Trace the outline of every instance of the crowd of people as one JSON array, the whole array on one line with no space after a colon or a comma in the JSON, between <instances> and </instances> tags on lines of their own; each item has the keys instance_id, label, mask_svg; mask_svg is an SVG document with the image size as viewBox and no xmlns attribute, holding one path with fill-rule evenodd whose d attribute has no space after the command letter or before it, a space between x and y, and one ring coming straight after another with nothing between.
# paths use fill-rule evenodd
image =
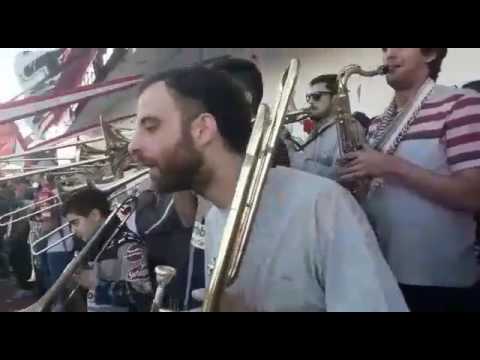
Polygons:
<instances>
[{"instance_id":1,"label":"crowd of people","mask_svg":"<svg viewBox=\"0 0 480 360\"><path fill-rule=\"evenodd\" d=\"M478 82L468 83L461 88L442 86L436 82L448 51L444 48L384 48L379 55L389 70L385 79L396 94L383 114L372 118L355 112L354 130L365 137L365 147L340 159L334 104L338 91L336 75L323 74L312 79L305 97L309 113L307 138L301 145L285 129L280 139L255 218L238 278L222 295L221 311L374 311L407 312L479 311L480 301L478 256L480 197L480 99ZM110 236L119 226L118 218L108 225L95 256L74 277L73 282L81 287L87 311L149 311L155 292L155 266L166 265L176 269L176 276L166 289L163 306L174 310L195 311L200 307L217 261L220 244L250 137L254 118L263 98L262 73L250 60L229 58L208 65L180 68L157 74L144 81L139 90L136 129L128 150L137 161L150 169L150 187L138 197L136 209L130 220L110 240ZM42 255L38 272L41 284L39 296L54 283L66 265L105 221L111 210L107 195L88 188L67 196L61 209L40 214L38 237L68 222L77 241L65 242ZM27 287L31 269L27 239L32 230L28 221L7 235L2 228L1 275L8 272L9 262L17 275L19 287ZM56 195L53 179L46 177L32 195L27 182L17 183L14 193L7 187L0 189L0 212L6 213L28 200L42 200ZM363 180L369 183L368 197L356 199L349 190L349 183ZM66 292L58 301L62 312L70 298Z\"/></svg>"}]
</instances>

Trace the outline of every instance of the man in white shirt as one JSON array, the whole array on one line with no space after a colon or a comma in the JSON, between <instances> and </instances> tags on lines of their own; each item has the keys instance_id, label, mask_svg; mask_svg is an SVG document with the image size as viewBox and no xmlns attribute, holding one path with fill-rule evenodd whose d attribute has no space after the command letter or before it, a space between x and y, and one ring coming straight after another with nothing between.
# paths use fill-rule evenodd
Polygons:
<instances>
[{"instance_id":1,"label":"man in white shirt","mask_svg":"<svg viewBox=\"0 0 480 360\"><path fill-rule=\"evenodd\" d=\"M408 310L392 273L382 256L374 234L363 211L348 192L333 182L316 176L284 168L272 169L267 181L246 250L245 257L237 281L226 291L221 302L221 311L404 311ZM206 240L207 266L213 264L236 187L246 148L251 132L251 116L248 103L241 89L226 74L200 67L173 70L154 76L141 86L138 104L137 129L130 145L130 151L137 160L151 168L151 176L160 192L172 192L193 190L212 203L213 207L207 218L207 232Z\"/></svg>"},{"instance_id":2,"label":"man in white shirt","mask_svg":"<svg viewBox=\"0 0 480 360\"><path fill-rule=\"evenodd\" d=\"M395 92L393 99L384 113L373 120L367 135L369 147L346 155L347 162L339 170L340 180L349 182L365 179L373 179L369 194L364 205L378 236L383 253L399 282L410 309L414 312L476 311L480 302L473 285L479 280L474 250L475 228L474 214L480 210L480 96L472 92L440 85L436 83L448 48L382 48L383 63L390 69L386 79L388 84Z\"/></svg>"}]
</instances>

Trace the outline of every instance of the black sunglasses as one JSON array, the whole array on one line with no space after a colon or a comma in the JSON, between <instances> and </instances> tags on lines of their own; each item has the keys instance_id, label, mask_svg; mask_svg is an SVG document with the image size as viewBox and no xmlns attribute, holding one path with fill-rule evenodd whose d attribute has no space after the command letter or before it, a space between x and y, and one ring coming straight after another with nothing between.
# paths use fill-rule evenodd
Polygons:
<instances>
[{"instance_id":1,"label":"black sunglasses","mask_svg":"<svg viewBox=\"0 0 480 360\"><path fill-rule=\"evenodd\" d=\"M327 92L315 92L306 95L306 101L309 102L312 100L316 102L320 101L323 96L331 93Z\"/></svg>"}]
</instances>

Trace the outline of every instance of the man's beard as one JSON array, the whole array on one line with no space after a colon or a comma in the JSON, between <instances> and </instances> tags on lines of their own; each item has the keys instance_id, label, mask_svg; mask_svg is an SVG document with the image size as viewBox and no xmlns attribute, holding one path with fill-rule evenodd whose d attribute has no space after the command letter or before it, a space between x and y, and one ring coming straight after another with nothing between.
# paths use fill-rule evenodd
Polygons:
<instances>
[{"instance_id":1,"label":"man's beard","mask_svg":"<svg viewBox=\"0 0 480 360\"><path fill-rule=\"evenodd\" d=\"M397 90L402 90L402 82L398 80L398 79L392 76L387 76L386 81L387 83L392 89Z\"/></svg>"},{"instance_id":2,"label":"man's beard","mask_svg":"<svg viewBox=\"0 0 480 360\"><path fill-rule=\"evenodd\" d=\"M153 187L158 193L173 193L181 191L192 190L196 181L200 169L203 163L201 155L192 145L190 142L181 141L165 156L166 162L162 167L156 166L152 167L150 174Z\"/></svg>"},{"instance_id":3,"label":"man's beard","mask_svg":"<svg viewBox=\"0 0 480 360\"><path fill-rule=\"evenodd\" d=\"M326 118L331 114L331 107L320 112L317 111L312 114L311 119L318 123L319 122L320 122ZM313 110L315 111L315 109Z\"/></svg>"},{"instance_id":4,"label":"man's beard","mask_svg":"<svg viewBox=\"0 0 480 360\"><path fill-rule=\"evenodd\" d=\"M415 83L415 77L410 74L400 73L391 73L387 75L386 80L387 84L394 90L397 91L401 91L410 89Z\"/></svg>"}]
</instances>

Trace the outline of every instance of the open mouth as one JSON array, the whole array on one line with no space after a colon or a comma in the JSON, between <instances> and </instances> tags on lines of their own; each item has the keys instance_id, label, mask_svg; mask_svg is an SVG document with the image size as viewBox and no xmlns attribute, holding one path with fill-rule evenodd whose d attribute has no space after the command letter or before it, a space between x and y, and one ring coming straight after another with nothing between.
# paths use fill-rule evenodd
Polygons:
<instances>
[{"instance_id":1,"label":"open mouth","mask_svg":"<svg viewBox=\"0 0 480 360\"><path fill-rule=\"evenodd\" d=\"M402 67L399 65L388 65L389 71L391 73L396 71Z\"/></svg>"}]
</instances>

